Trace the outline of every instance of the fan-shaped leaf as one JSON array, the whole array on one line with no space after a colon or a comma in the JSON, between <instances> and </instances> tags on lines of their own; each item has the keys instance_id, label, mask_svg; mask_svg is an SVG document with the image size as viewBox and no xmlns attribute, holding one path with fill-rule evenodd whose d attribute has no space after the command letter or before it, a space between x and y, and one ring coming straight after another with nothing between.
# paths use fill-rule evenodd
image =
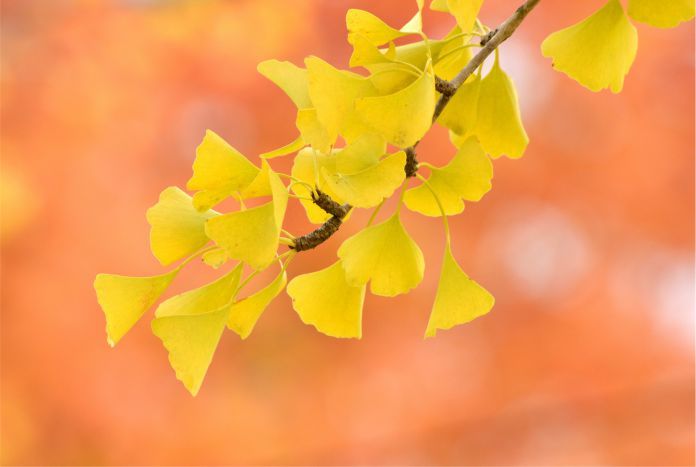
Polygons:
<instances>
[{"instance_id":1,"label":"fan-shaped leaf","mask_svg":"<svg viewBox=\"0 0 696 467\"><path fill-rule=\"evenodd\" d=\"M603 8L579 23L551 34L542 42L541 49L543 55L552 59L554 68L564 73L584 86L595 92L608 88L615 93L622 91L624 79L631 67L637 52L638 38L636 28L630 23L619 0L609 0Z\"/></svg>"},{"instance_id":2,"label":"fan-shaped leaf","mask_svg":"<svg viewBox=\"0 0 696 467\"><path fill-rule=\"evenodd\" d=\"M176 377L180 380L193 396L197 394L210 364L230 313L230 307L238 286L242 269L241 263L231 271L212 283L171 298L161 304L156 311L152 326L153 333L160 338L168 352L170 364L176 373Z\"/></svg>"},{"instance_id":3,"label":"fan-shaped leaf","mask_svg":"<svg viewBox=\"0 0 696 467\"><path fill-rule=\"evenodd\" d=\"M388 142L400 148L405 148L414 144L427 132L431 125L436 99L434 76L432 70L428 70L407 87L395 93L383 96L361 98L356 101L356 109L364 121L383 137Z\"/></svg>"},{"instance_id":4,"label":"fan-shaped leaf","mask_svg":"<svg viewBox=\"0 0 696 467\"><path fill-rule=\"evenodd\" d=\"M258 72L267 78L283 90L293 102L298 109L310 108L312 105L308 90L308 86L307 71L289 62L272 59L260 63L257 67Z\"/></svg>"},{"instance_id":5,"label":"fan-shaped leaf","mask_svg":"<svg viewBox=\"0 0 696 467\"><path fill-rule=\"evenodd\" d=\"M113 348L120 340L155 302L168 287L179 271L180 266L172 271L162 275L146 277L133 277L109 274L98 274L94 282L98 302L105 314L106 322L107 341Z\"/></svg>"},{"instance_id":6,"label":"fan-shaped leaf","mask_svg":"<svg viewBox=\"0 0 696 467\"><path fill-rule=\"evenodd\" d=\"M366 208L375 206L388 197L401 185L405 177L404 167L406 160L405 152L401 151L385 158L373 166L351 174L345 174L337 172L330 172L324 168L323 172L324 178L330 190L337 194L339 198L356 207Z\"/></svg>"},{"instance_id":7,"label":"fan-shaped leaf","mask_svg":"<svg viewBox=\"0 0 696 467\"><path fill-rule=\"evenodd\" d=\"M511 158L518 158L522 156L528 144L529 140L521 120L517 96L514 85L505 72L501 68L497 56L495 62L487 77L481 80L477 110L477 118L474 133L478 138L484 150L494 158L505 155Z\"/></svg>"},{"instance_id":8,"label":"fan-shaped leaf","mask_svg":"<svg viewBox=\"0 0 696 467\"><path fill-rule=\"evenodd\" d=\"M415 242L408 234L401 223L397 212L387 220L379 224L367 228L344 241L338 251L338 256L342 261L348 283L357 286L365 284L370 281L371 292L377 295L386 296L393 296L404 293L418 285L422 281L424 270L424 260L421 250Z\"/></svg>"},{"instance_id":9,"label":"fan-shaped leaf","mask_svg":"<svg viewBox=\"0 0 696 467\"><path fill-rule=\"evenodd\" d=\"M434 337L438 329L447 330L457 325L466 323L489 312L494 304L494 297L465 274L459 266L453 256L449 244L446 247L438 288L425 335L427 337Z\"/></svg>"},{"instance_id":10,"label":"fan-shaped leaf","mask_svg":"<svg viewBox=\"0 0 696 467\"><path fill-rule=\"evenodd\" d=\"M693 19L695 14L695 2L692 0L628 0L628 14L634 19L652 26L662 28L671 28L676 26L683 22Z\"/></svg>"},{"instance_id":11,"label":"fan-shaped leaf","mask_svg":"<svg viewBox=\"0 0 696 467\"><path fill-rule=\"evenodd\" d=\"M343 338L361 338L362 312L365 290L365 286L353 286L347 282L341 262L337 262L327 268L311 273L301 275L292 279L288 285L287 290L293 302L293 307L305 324L313 325L317 330L329 336Z\"/></svg>"},{"instance_id":12,"label":"fan-shaped leaf","mask_svg":"<svg viewBox=\"0 0 696 467\"><path fill-rule=\"evenodd\" d=\"M277 175L269 169L268 179L272 196L272 201L257 207L218 216L208 220L205 227L207 235L219 246L225 249L229 257L242 261L256 269L264 269L275 257L288 197L287 191Z\"/></svg>"},{"instance_id":13,"label":"fan-shaped leaf","mask_svg":"<svg viewBox=\"0 0 696 467\"><path fill-rule=\"evenodd\" d=\"M441 203L446 215L452 215L460 213L464 208L464 204L462 200L477 201L490 190L493 173L492 164L474 137L470 137L460 148L454 158L445 167L432 169L428 182L430 189L424 185L408 190L405 195L404 202L409 209L425 215L434 217L441 216L441 211L430 190L434 191Z\"/></svg>"},{"instance_id":14,"label":"fan-shaped leaf","mask_svg":"<svg viewBox=\"0 0 696 467\"><path fill-rule=\"evenodd\" d=\"M196 148L196 158L193 165L193 175L187 184L187 189L198 192L194 194L193 201L194 207L200 211L206 211L234 193L243 189L255 178L259 171L250 161L211 130L207 130L203 142Z\"/></svg>"},{"instance_id":15,"label":"fan-shaped leaf","mask_svg":"<svg viewBox=\"0 0 696 467\"><path fill-rule=\"evenodd\" d=\"M250 334L259 318L268 306L280 293L284 289L287 282L287 275L283 269L278 276L267 286L255 293L235 303L232 308L227 326L239 335L242 339L246 339Z\"/></svg>"},{"instance_id":16,"label":"fan-shaped leaf","mask_svg":"<svg viewBox=\"0 0 696 467\"><path fill-rule=\"evenodd\" d=\"M161 264L166 265L192 254L206 244L209 240L205 233L205 220L219 214L212 210L200 212L194 208L191 197L177 187L169 187L161 192L158 203L149 209L146 216L147 220L151 227L150 234L150 246L153 254Z\"/></svg>"}]
</instances>

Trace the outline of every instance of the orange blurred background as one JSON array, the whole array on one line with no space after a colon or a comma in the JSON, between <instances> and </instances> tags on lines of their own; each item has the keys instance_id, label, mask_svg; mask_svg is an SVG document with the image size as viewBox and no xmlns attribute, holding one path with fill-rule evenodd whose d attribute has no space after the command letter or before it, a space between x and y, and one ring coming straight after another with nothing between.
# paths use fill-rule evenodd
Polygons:
<instances>
[{"instance_id":1,"label":"orange blurred background","mask_svg":"<svg viewBox=\"0 0 696 467\"><path fill-rule=\"evenodd\" d=\"M694 23L667 31L639 25L640 51L621 95L593 94L552 69L537 48L546 35L592 13L603 1L544 0L501 52L502 66L515 78L531 143L522 161L496 160L493 191L452 221L456 255L465 270L498 298L491 314L426 341L422 337L435 292L443 246L440 221L408 213L403 222L425 251L426 279L413 293L395 299L367 296L362 341L335 341L300 323L285 293L267 310L247 342L225 333L200 394L193 399L175 378L159 340L151 334L147 317L114 349L109 349L91 282L98 271L146 276L162 270L149 252L145 212L166 185L184 186L203 130L212 128L250 158L295 139L294 108L288 98L255 71L258 62L272 57L300 62L312 53L345 68L351 50L345 38L344 14L349 7L368 9L396 26L411 18L415 2L400 0L255 0L223 1L111 0L7 0L2 2L2 463L7 464L603 464L674 465L694 463ZM361 213L320 249L300 255L292 264L290 276L329 265L340 242L365 223ZM441 164L454 155L443 129L435 128L418 151L422 159ZM481 18L493 26L509 15L520 0L487 1ZM450 16L428 11L425 30L437 38L454 24ZM176 291L196 287L212 276L201 267L179 278ZM289 231L300 233L310 229L297 205L290 210Z\"/></svg>"}]
</instances>

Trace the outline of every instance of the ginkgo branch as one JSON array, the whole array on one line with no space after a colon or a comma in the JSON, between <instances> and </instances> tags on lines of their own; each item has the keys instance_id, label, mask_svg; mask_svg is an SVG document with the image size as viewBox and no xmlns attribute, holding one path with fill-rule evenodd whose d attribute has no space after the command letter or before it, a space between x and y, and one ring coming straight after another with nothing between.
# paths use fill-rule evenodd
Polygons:
<instances>
[{"instance_id":1,"label":"ginkgo branch","mask_svg":"<svg viewBox=\"0 0 696 467\"><path fill-rule=\"evenodd\" d=\"M514 13L497 28L492 31L493 35L488 40L488 36L484 37L481 42L482 48L467 64L450 82L457 90L484 61L487 57L512 35L530 12L536 7L540 0L527 0L524 4L519 7ZM450 95L443 94L438 101L433 116L433 122L436 121L454 94Z\"/></svg>"},{"instance_id":2,"label":"ginkgo branch","mask_svg":"<svg viewBox=\"0 0 696 467\"><path fill-rule=\"evenodd\" d=\"M517 8L515 12L499 26L483 36L480 42L481 48L478 52L450 82L436 76L436 90L441 94L434 111L432 121L435 122L461 85L482 65L486 58L511 36L531 11L536 7L540 0L528 0ZM317 190L311 194L315 204L332 216L329 220L310 233L294 239L294 244L290 247L299 252L315 248L332 236L340 227L346 214L353 208L348 204L341 206L324 193ZM418 164L415 149L419 141L404 150L407 156L404 170L407 178L417 176Z\"/></svg>"}]
</instances>

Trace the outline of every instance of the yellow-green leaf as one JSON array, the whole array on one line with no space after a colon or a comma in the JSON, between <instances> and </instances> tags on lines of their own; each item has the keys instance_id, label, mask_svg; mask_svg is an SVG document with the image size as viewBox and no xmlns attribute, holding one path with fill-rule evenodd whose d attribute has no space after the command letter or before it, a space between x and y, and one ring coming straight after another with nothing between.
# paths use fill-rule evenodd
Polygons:
<instances>
[{"instance_id":1,"label":"yellow-green leaf","mask_svg":"<svg viewBox=\"0 0 696 467\"><path fill-rule=\"evenodd\" d=\"M431 125L432 117L436 102L435 83L432 69L429 69L407 87L392 94L381 96L360 98L355 102L356 109L363 120L390 143L398 147L403 148L413 145L417 141L427 132Z\"/></svg>"},{"instance_id":2,"label":"yellow-green leaf","mask_svg":"<svg viewBox=\"0 0 696 467\"><path fill-rule=\"evenodd\" d=\"M391 62L379 49L376 45L363 35L358 33L348 33L348 41L353 47L353 51L350 58L349 65L353 67L369 65L379 63L389 63Z\"/></svg>"},{"instance_id":3,"label":"yellow-green leaf","mask_svg":"<svg viewBox=\"0 0 696 467\"><path fill-rule=\"evenodd\" d=\"M404 36L409 32L403 32L391 27L385 23L375 15L366 11L357 9L349 9L346 15L346 25L349 33L355 33L363 35L370 41L376 45L380 45Z\"/></svg>"},{"instance_id":4,"label":"yellow-green leaf","mask_svg":"<svg viewBox=\"0 0 696 467\"><path fill-rule=\"evenodd\" d=\"M267 160L262 160L262 167L250 184L245 187L238 195L243 199L253 198L273 195L272 191L270 179L272 175L272 170Z\"/></svg>"},{"instance_id":5,"label":"yellow-green leaf","mask_svg":"<svg viewBox=\"0 0 696 467\"><path fill-rule=\"evenodd\" d=\"M344 241L338 251L338 256L342 261L348 283L357 286L365 284L370 281L371 292L376 295L387 296L394 296L405 293L419 284L423 278L424 268L424 259L421 250L404 228L397 212L384 222L367 228Z\"/></svg>"},{"instance_id":6,"label":"yellow-green leaf","mask_svg":"<svg viewBox=\"0 0 696 467\"><path fill-rule=\"evenodd\" d=\"M474 137L470 137L461 147L453 159L443 168L432 168L428 183L430 188L424 184L407 191L404 198L404 202L409 209L425 215L434 217L441 216L441 211L430 190L434 191L441 203L446 215L454 215L459 213L465 208L462 199L470 201L477 201L490 190L493 173L493 168L490 160L486 155Z\"/></svg>"},{"instance_id":7,"label":"yellow-green leaf","mask_svg":"<svg viewBox=\"0 0 696 467\"><path fill-rule=\"evenodd\" d=\"M206 220L217 215L216 211L210 210L201 213L193 207L192 198L177 187L169 187L161 192L158 203L147 211L146 218L151 227L150 234L150 246L153 254L161 264L166 265L192 254L206 244L209 240L205 233L204 225Z\"/></svg>"},{"instance_id":8,"label":"yellow-green leaf","mask_svg":"<svg viewBox=\"0 0 696 467\"><path fill-rule=\"evenodd\" d=\"M475 127L478 111L478 103L481 81L478 75L474 74L461 86L450 100L438 119L438 122L460 135L465 135L473 131Z\"/></svg>"},{"instance_id":9,"label":"yellow-green leaf","mask_svg":"<svg viewBox=\"0 0 696 467\"><path fill-rule=\"evenodd\" d=\"M339 150L335 154L335 167L336 171L344 174L351 173L356 173L374 166L379 163L380 157L384 155L386 151L386 144L383 138L375 134L367 133L345 147Z\"/></svg>"},{"instance_id":10,"label":"yellow-green leaf","mask_svg":"<svg viewBox=\"0 0 696 467\"><path fill-rule=\"evenodd\" d=\"M259 158L260 157L266 159L271 159L283 156L294 153L307 146L302 136L299 136L297 139L286 145L271 151L260 154Z\"/></svg>"},{"instance_id":11,"label":"yellow-green leaf","mask_svg":"<svg viewBox=\"0 0 696 467\"><path fill-rule=\"evenodd\" d=\"M193 396L197 395L225 327L226 322L230 313L230 307L226 306L220 309L201 314L177 316L155 319L152 323L152 329L154 334L159 337L168 352L170 364L176 372L176 376Z\"/></svg>"},{"instance_id":12,"label":"yellow-green leaf","mask_svg":"<svg viewBox=\"0 0 696 467\"><path fill-rule=\"evenodd\" d=\"M254 179L259 171L250 161L211 130L207 130L203 140L196 150L196 158L193 165L193 175L187 184L187 189L198 192L194 194L193 203L195 208L200 211L206 211L234 193L243 189Z\"/></svg>"},{"instance_id":13,"label":"yellow-green leaf","mask_svg":"<svg viewBox=\"0 0 696 467\"><path fill-rule=\"evenodd\" d=\"M328 135L334 137L336 133L344 134L347 126L352 123L354 110L354 102L356 98L375 95L376 91L369 79L354 73L337 69L321 59L312 56L305 59L308 75L310 96L316 109L319 122L325 127Z\"/></svg>"},{"instance_id":14,"label":"yellow-green leaf","mask_svg":"<svg viewBox=\"0 0 696 467\"><path fill-rule=\"evenodd\" d=\"M449 139L453 146L457 148L461 147L461 146L469 137L469 131L468 133L464 135L460 135L451 130L448 133Z\"/></svg>"},{"instance_id":15,"label":"yellow-green leaf","mask_svg":"<svg viewBox=\"0 0 696 467\"><path fill-rule=\"evenodd\" d=\"M204 263L212 268L217 269L227 262L230 259L226 251L222 248L217 247L211 250L207 251L203 254L201 258Z\"/></svg>"},{"instance_id":16,"label":"yellow-green leaf","mask_svg":"<svg viewBox=\"0 0 696 467\"><path fill-rule=\"evenodd\" d=\"M494 304L494 297L478 284L469 278L461 269L454 258L449 243L446 247L437 293L424 337L433 337L439 329L446 330L460 324L466 323L489 312Z\"/></svg>"},{"instance_id":17,"label":"yellow-green leaf","mask_svg":"<svg viewBox=\"0 0 696 467\"><path fill-rule=\"evenodd\" d=\"M288 198L287 190L280 180L277 174L269 170L269 182L272 194L272 201L260 206L215 217L208 220L205 227L207 235L219 246L225 249L230 258L242 261L257 270L264 269L275 257L277 251L279 238Z\"/></svg>"},{"instance_id":18,"label":"yellow-green leaf","mask_svg":"<svg viewBox=\"0 0 696 467\"><path fill-rule=\"evenodd\" d=\"M495 62L487 76L481 80L477 110L477 119L474 133L478 138L484 150L494 158L504 155L510 158L518 158L522 156L528 144L529 140L521 120L517 95L513 82L501 68L497 56Z\"/></svg>"},{"instance_id":19,"label":"yellow-green leaf","mask_svg":"<svg viewBox=\"0 0 696 467\"><path fill-rule=\"evenodd\" d=\"M401 185L405 177L404 168L406 160L405 152L401 151L384 158L376 164L359 172L346 174L338 172L330 172L324 168L323 174L327 184L331 191L338 195L338 198L356 207L367 208L375 206L388 197Z\"/></svg>"},{"instance_id":20,"label":"yellow-green leaf","mask_svg":"<svg viewBox=\"0 0 696 467\"><path fill-rule=\"evenodd\" d=\"M634 19L652 26L662 28L671 28L676 26L683 22L693 19L695 14L695 4L694 0L628 0L628 14Z\"/></svg>"},{"instance_id":21,"label":"yellow-green leaf","mask_svg":"<svg viewBox=\"0 0 696 467\"><path fill-rule=\"evenodd\" d=\"M405 88L417 79L412 73L413 67L421 70L425 69L428 61L434 60L436 73L452 73L450 67L462 61L456 62L468 53L465 48L461 53L454 53L444 59L441 66L439 57L445 48L455 47L464 41L452 40L454 41L440 40L418 41L396 47L391 41L388 49L377 49L375 45L371 46L382 56L373 55L370 62L369 55L374 53L367 50L367 45L363 42L354 44L354 53L359 45L364 63L360 63L372 73L370 79L380 95L391 94ZM447 36L453 35L453 30Z\"/></svg>"},{"instance_id":22,"label":"yellow-green leaf","mask_svg":"<svg viewBox=\"0 0 696 467\"><path fill-rule=\"evenodd\" d=\"M168 299L158 307L151 325L154 334L160 338L169 355L170 364L175 371L176 376L193 396L197 394L210 364L230 313L231 303L237 290L242 270L241 263L231 271L212 283Z\"/></svg>"},{"instance_id":23,"label":"yellow-green leaf","mask_svg":"<svg viewBox=\"0 0 696 467\"><path fill-rule=\"evenodd\" d=\"M362 320L362 313L365 291L365 286L352 286L347 281L340 260L327 268L311 273L301 275L292 279L288 285L287 292L292 299L293 307L305 324L312 325L319 331L329 336L341 338L361 338Z\"/></svg>"},{"instance_id":24,"label":"yellow-green leaf","mask_svg":"<svg viewBox=\"0 0 696 467\"><path fill-rule=\"evenodd\" d=\"M255 293L235 303L232 307L227 326L239 335L242 339L246 339L250 334L259 318L268 306L280 293L284 289L287 282L287 277L284 268L279 275L267 286Z\"/></svg>"},{"instance_id":25,"label":"yellow-green leaf","mask_svg":"<svg viewBox=\"0 0 696 467\"><path fill-rule=\"evenodd\" d=\"M155 312L155 319L160 319L183 316L201 315L218 309L226 305L231 306L241 277L243 265L240 263L233 269L216 280L210 283L200 287L174 296L166 300L159 305Z\"/></svg>"},{"instance_id":26,"label":"yellow-green leaf","mask_svg":"<svg viewBox=\"0 0 696 467\"><path fill-rule=\"evenodd\" d=\"M302 109L312 107L312 103L309 94L308 90L307 71L287 61L282 62L277 60L272 59L260 63L257 68L258 72L270 80L284 91L293 102L298 109Z\"/></svg>"},{"instance_id":27,"label":"yellow-green leaf","mask_svg":"<svg viewBox=\"0 0 696 467\"><path fill-rule=\"evenodd\" d=\"M146 277L133 277L109 274L98 274L94 282L94 286L97 296L97 300L105 315L106 323L107 341L113 348L120 340L155 302L168 287L179 271L180 266L172 271L161 275Z\"/></svg>"},{"instance_id":28,"label":"yellow-green leaf","mask_svg":"<svg viewBox=\"0 0 696 467\"><path fill-rule=\"evenodd\" d=\"M230 313L230 307L238 287L242 269L241 263L231 271L212 283L170 298L158 307L152 325L152 332L159 338L169 354L169 362L176 373L176 377L194 397L200 388L223 332Z\"/></svg>"},{"instance_id":29,"label":"yellow-green leaf","mask_svg":"<svg viewBox=\"0 0 696 467\"><path fill-rule=\"evenodd\" d=\"M337 137L336 132L330 133L321 123L318 118L317 112L315 108L298 110L296 121L296 126L300 132L302 138L305 143L311 145L314 150L323 153L329 152Z\"/></svg>"},{"instance_id":30,"label":"yellow-green leaf","mask_svg":"<svg viewBox=\"0 0 696 467\"><path fill-rule=\"evenodd\" d=\"M463 32L468 32L472 31L476 19L484 0L447 0L447 8L451 14L455 17L457 23Z\"/></svg>"},{"instance_id":31,"label":"yellow-green leaf","mask_svg":"<svg viewBox=\"0 0 696 467\"><path fill-rule=\"evenodd\" d=\"M422 10L424 5L423 2L425 0L416 0L417 7L417 11L413 17L400 29L401 32L411 34L420 34L422 31Z\"/></svg>"},{"instance_id":32,"label":"yellow-green leaf","mask_svg":"<svg viewBox=\"0 0 696 467\"><path fill-rule=\"evenodd\" d=\"M472 58L472 47L464 47L469 41L468 36L453 38L461 34L461 29L455 26L441 42L442 44L439 51L433 51L434 66L434 71L435 75L446 80L450 80L456 76Z\"/></svg>"},{"instance_id":33,"label":"yellow-green leaf","mask_svg":"<svg viewBox=\"0 0 696 467\"><path fill-rule=\"evenodd\" d=\"M622 90L625 77L631 68L637 52L638 36L635 27L631 24L618 0L609 0L605 6L589 17L574 25L556 32L547 37L541 45L541 51L544 56L552 59L554 68L564 73L584 86L595 92L608 88L616 94Z\"/></svg>"}]
</instances>

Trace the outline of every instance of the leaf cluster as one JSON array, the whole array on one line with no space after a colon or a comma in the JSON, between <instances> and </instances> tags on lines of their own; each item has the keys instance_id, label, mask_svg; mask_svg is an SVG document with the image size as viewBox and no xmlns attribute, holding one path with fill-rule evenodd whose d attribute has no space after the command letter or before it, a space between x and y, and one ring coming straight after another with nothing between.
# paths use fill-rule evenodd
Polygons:
<instances>
[{"instance_id":1,"label":"leaf cluster","mask_svg":"<svg viewBox=\"0 0 696 467\"><path fill-rule=\"evenodd\" d=\"M349 42L353 48L349 66L362 72L339 69L315 56L306 57L303 68L286 61L268 60L258 65L258 71L278 86L296 106L297 139L283 147L263 153L256 164L209 129L197 149L192 175L184 190L168 186L147 213L152 254L164 266L179 264L163 274L143 278L100 273L94 283L98 301L106 317L107 340L113 347L161 297L183 267L198 258L213 269L228 269L215 281L161 302L154 313L152 332L162 340L177 377L194 396L198 392L225 328L246 339L268 306L285 288L300 319L328 336L360 339L365 292L391 297L407 293L424 279L425 258L400 217L402 208L430 217L441 217L445 231L444 256L438 286L425 332L426 338L489 313L495 301L491 294L465 274L453 255L447 217L462 213L466 202L478 202L491 188L495 157L520 158L530 142L521 120L515 84L504 70L497 48L490 71L483 73L484 55L473 72L454 84L475 53L486 54L483 44L508 31L491 30L477 19L483 0L433 0L430 8L452 14L456 24L443 38L433 39L422 31L423 0L417 0L415 14L402 28L393 27L367 11L352 9L345 15ZM671 27L694 16L693 1L628 0L628 14L618 0L609 0L603 8L580 23L552 34L542 44L543 55L553 58L554 67L595 91L606 88L618 93L635 56L638 36L627 16L660 27ZM368 225L340 245L335 262L324 269L293 277L288 284L287 269L297 253L318 246L349 220L354 209L374 210ZM450 161L440 168L425 161L415 165L415 147L435 120L449 130L453 148ZM308 223L320 226L311 234L295 237L283 228L288 203L295 198L303 206ZM259 272L277 266L277 275L261 289L249 293L247 285ZM381 222L373 222L385 200L398 193L398 207ZM276 172L271 165L275 157L295 157L290 174ZM214 209L229 197L238 201L239 209L223 213ZM532 9L539 0L528 0L527 6ZM521 21L501 24L501 30ZM438 112L438 100L447 105Z\"/></svg>"}]
</instances>

